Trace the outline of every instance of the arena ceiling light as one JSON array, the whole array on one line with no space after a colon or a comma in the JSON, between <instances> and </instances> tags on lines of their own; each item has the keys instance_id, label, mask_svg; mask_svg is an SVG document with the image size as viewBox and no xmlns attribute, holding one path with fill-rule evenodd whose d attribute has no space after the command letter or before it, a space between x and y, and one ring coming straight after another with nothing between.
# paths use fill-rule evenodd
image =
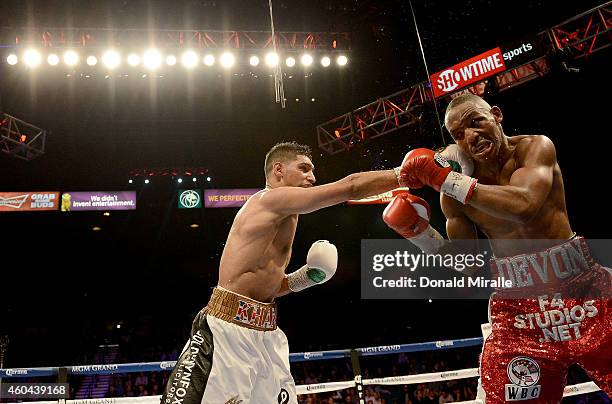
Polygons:
<instances>
[{"instance_id":1,"label":"arena ceiling light","mask_svg":"<svg viewBox=\"0 0 612 404\"><path fill-rule=\"evenodd\" d=\"M173 55L167 55L165 61L168 66L172 66L176 65L177 61L176 57Z\"/></svg>"},{"instance_id":2,"label":"arena ceiling light","mask_svg":"<svg viewBox=\"0 0 612 404\"><path fill-rule=\"evenodd\" d=\"M93 66L97 65L98 61L96 56L91 55L87 57L86 61L87 65L92 66Z\"/></svg>"},{"instance_id":3,"label":"arena ceiling light","mask_svg":"<svg viewBox=\"0 0 612 404\"><path fill-rule=\"evenodd\" d=\"M160 67L162 62L162 58L161 54L158 50L154 49L149 49L144 53L143 57L143 61L144 65L147 69L154 70Z\"/></svg>"},{"instance_id":4,"label":"arena ceiling light","mask_svg":"<svg viewBox=\"0 0 612 404\"><path fill-rule=\"evenodd\" d=\"M220 60L221 65L225 68L231 68L235 63L235 57L232 53L228 52L226 52L221 55Z\"/></svg>"},{"instance_id":5,"label":"arena ceiling light","mask_svg":"<svg viewBox=\"0 0 612 404\"><path fill-rule=\"evenodd\" d=\"M138 54L134 53L130 54L129 53L127 60L129 65L133 67L137 66L140 64L141 60L140 56Z\"/></svg>"},{"instance_id":6,"label":"arena ceiling light","mask_svg":"<svg viewBox=\"0 0 612 404\"><path fill-rule=\"evenodd\" d=\"M38 51L34 49L29 49L24 52L23 59L25 63L28 67L32 67L32 68L37 66L41 63L42 57L39 51Z\"/></svg>"},{"instance_id":7,"label":"arena ceiling light","mask_svg":"<svg viewBox=\"0 0 612 404\"><path fill-rule=\"evenodd\" d=\"M331 63L331 59L327 56L325 56L321 58L321 64L323 67L327 67L330 66Z\"/></svg>"},{"instance_id":8,"label":"arena ceiling light","mask_svg":"<svg viewBox=\"0 0 612 404\"><path fill-rule=\"evenodd\" d=\"M102 59L104 65L108 68L113 69L117 67L120 63L121 59L119 53L113 50L108 50L103 54Z\"/></svg>"},{"instance_id":9,"label":"arena ceiling light","mask_svg":"<svg viewBox=\"0 0 612 404\"><path fill-rule=\"evenodd\" d=\"M254 55L249 58L249 62L251 66L258 66L260 61L258 56Z\"/></svg>"},{"instance_id":10,"label":"arena ceiling light","mask_svg":"<svg viewBox=\"0 0 612 404\"><path fill-rule=\"evenodd\" d=\"M55 66L59 63L60 60L58 55L56 54L49 54L47 58L48 65Z\"/></svg>"},{"instance_id":11,"label":"arena ceiling light","mask_svg":"<svg viewBox=\"0 0 612 404\"><path fill-rule=\"evenodd\" d=\"M291 57L288 57L286 60L286 65L289 67L293 67L295 64L296 63L295 58Z\"/></svg>"},{"instance_id":12,"label":"arena ceiling light","mask_svg":"<svg viewBox=\"0 0 612 404\"><path fill-rule=\"evenodd\" d=\"M301 61L302 65L307 66L308 66L312 65L313 61L313 60L312 56L308 54L305 54L301 56Z\"/></svg>"},{"instance_id":13,"label":"arena ceiling light","mask_svg":"<svg viewBox=\"0 0 612 404\"><path fill-rule=\"evenodd\" d=\"M265 59L266 66L273 67L277 66L279 61L279 57L277 53L273 52L269 52L271 53L266 54Z\"/></svg>"},{"instance_id":14,"label":"arena ceiling light","mask_svg":"<svg viewBox=\"0 0 612 404\"><path fill-rule=\"evenodd\" d=\"M182 54L181 59L181 63L187 68L194 68L198 63L198 58L197 54L193 51L187 51Z\"/></svg>"},{"instance_id":15,"label":"arena ceiling light","mask_svg":"<svg viewBox=\"0 0 612 404\"><path fill-rule=\"evenodd\" d=\"M18 59L17 55L13 54L9 54L6 59L7 63L10 65L15 65L18 63Z\"/></svg>"},{"instance_id":16,"label":"arena ceiling light","mask_svg":"<svg viewBox=\"0 0 612 404\"><path fill-rule=\"evenodd\" d=\"M73 66L77 64L79 60L79 56L76 52L72 50L69 50L65 52L63 56L63 60L66 65Z\"/></svg>"},{"instance_id":17,"label":"arena ceiling light","mask_svg":"<svg viewBox=\"0 0 612 404\"><path fill-rule=\"evenodd\" d=\"M339 66L344 66L348 63L348 59L345 55L342 55L338 56L336 61Z\"/></svg>"},{"instance_id":18,"label":"arena ceiling light","mask_svg":"<svg viewBox=\"0 0 612 404\"><path fill-rule=\"evenodd\" d=\"M206 55L205 55L203 60L205 65L208 66L213 66L215 62L215 58L212 54L208 54Z\"/></svg>"}]
</instances>

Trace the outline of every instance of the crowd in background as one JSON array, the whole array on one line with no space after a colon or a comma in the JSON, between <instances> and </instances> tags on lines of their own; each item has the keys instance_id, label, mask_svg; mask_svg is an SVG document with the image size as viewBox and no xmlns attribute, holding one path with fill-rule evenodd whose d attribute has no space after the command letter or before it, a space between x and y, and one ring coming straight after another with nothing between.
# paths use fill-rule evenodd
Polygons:
<instances>
[{"instance_id":1,"label":"crowd in background","mask_svg":"<svg viewBox=\"0 0 612 404\"><path fill-rule=\"evenodd\" d=\"M432 351L365 357L360 360L363 379L411 375L425 373L449 371L477 366L479 347L454 351L436 352ZM443 403L475 399L478 379L472 378L443 382L388 386L379 385L367 386L364 390L365 404L392 404ZM297 385L326 382L352 380L354 376L350 361L312 361L292 364L292 372ZM299 397L300 404L322 404L359 403L357 392L355 388L326 393L303 395Z\"/></svg>"},{"instance_id":2,"label":"crowd in background","mask_svg":"<svg viewBox=\"0 0 612 404\"><path fill-rule=\"evenodd\" d=\"M360 360L363 379L372 378L400 376L436 372L440 372L477 367L480 347L395 354L363 357ZM383 385L366 386L364 390L365 404L440 404L472 400L476 398L478 380L473 378L439 382L389 386ZM310 384L354 380L354 375L350 360L344 360L309 361L292 363L291 367L296 385ZM162 393L170 375L170 370L161 372L145 372L113 375L107 397L121 397L157 395ZM356 388L351 388L332 392L302 395L298 397L299 404L347 404L360 403ZM563 404L570 403L582 404L589 403L610 403L603 393L573 397L563 400ZM154 360L176 360L178 353L176 349L166 353L161 352L160 345L149 354L143 355L143 361ZM582 371L572 367L567 382L571 384L588 380Z\"/></svg>"},{"instance_id":3,"label":"crowd in background","mask_svg":"<svg viewBox=\"0 0 612 404\"><path fill-rule=\"evenodd\" d=\"M399 376L420 373L453 370L474 366L477 360L477 348L458 351L432 352L419 352L412 354L400 354L362 358L362 374L364 378ZM475 399L477 380L473 378L453 381L411 385L385 386L368 386L364 392L365 404L443 403ZM170 370L161 372L145 372L113 375L107 397L135 397L161 394L169 378ZM292 364L292 372L297 385L354 380L354 375L350 360L342 360L297 362ZM359 403L356 389L352 388L328 393L311 394L299 396L299 403L304 404L324 404ZM157 352L155 348L152 354L143 356L143 361L152 360L175 360L179 354L175 350L167 354Z\"/></svg>"},{"instance_id":4,"label":"crowd in background","mask_svg":"<svg viewBox=\"0 0 612 404\"><path fill-rule=\"evenodd\" d=\"M113 375L106 397L135 397L157 395L162 394L170 374L169 370L162 372L145 372L125 374L119 374Z\"/></svg>"},{"instance_id":5,"label":"crowd in background","mask_svg":"<svg viewBox=\"0 0 612 404\"><path fill-rule=\"evenodd\" d=\"M363 379L398 376L447 371L477 367L479 347L371 356L359 358ZM364 387L364 396L365 404L438 404L472 400L477 396L477 378L469 378L440 382L399 385L369 385ZM112 375L105 397L135 397L161 395L172 372L168 370L155 372L121 373ZM354 380L353 370L349 358L329 360L315 360L291 363L291 367L296 385L312 384ZM351 388L333 392L302 395L298 397L299 404L349 404L360 403L356 388ZM565 398L562 404L610 404L611 402L603 392L599 392ZM142 354L142 361L173 361L179 356L175 348L166 353L157 350L160 346L146 354ZM582 383L589 380L584 371L577 367L569 367L568 384ZM73 399L85 376L73 376L68 379L71 392L69 397ZM23 378L23 382L54 382L55 377ZM125 354L120 354L116 363L125 362ZM132 362L134 357L129 356L137 352L131 351L128 356Z\"/></svg>"}]
</instances>

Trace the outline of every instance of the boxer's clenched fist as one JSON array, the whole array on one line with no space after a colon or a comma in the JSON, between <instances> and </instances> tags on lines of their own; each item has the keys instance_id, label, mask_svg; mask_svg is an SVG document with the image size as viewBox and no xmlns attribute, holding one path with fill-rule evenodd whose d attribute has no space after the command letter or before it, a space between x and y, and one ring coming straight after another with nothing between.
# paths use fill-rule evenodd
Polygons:
<instances>
[{"instance_id":1,"label":"boxer's clenched fist","mask_svg":"<svg viewBox=\"0 0 612 404\"><path fill-rule=\"evenodd\" d=\"M430 207L428 203L420 197L408 193L404 193L394 197L385 209L383 213L383 220L389 227L405 238L409 239L414 237L426 230L429 225L430 213Z\"/></svg>"},{"instance_id":2,"label":"boxer's clenched fist","mask_svg":"<svg viewBox=\"0 0 612 404\"><path fill-rule=\"evenodd\" d=\"M468 176L458 172L453 172L451 165L441 153L437 153L432 150L424 148L420 148L410 151L406 155L399 170L398 181L401 186L405 186L411 188L420 188L425 185L427 185L440 192L464 204L468 203L477 184L477 179Z\"/></svg>"}]
</instances>

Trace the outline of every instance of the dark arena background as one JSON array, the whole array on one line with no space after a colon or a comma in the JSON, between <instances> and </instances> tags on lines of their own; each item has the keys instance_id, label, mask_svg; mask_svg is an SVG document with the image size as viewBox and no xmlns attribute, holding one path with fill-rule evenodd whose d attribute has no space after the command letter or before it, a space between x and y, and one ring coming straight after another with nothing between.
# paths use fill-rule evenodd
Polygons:
<instances>
[{"instance_id":1,"label":"dark arena background","mask_svg":"<svg viewBox=\"0 0 612 404\"><path fill-rule=\"evenodd\" d=\"M564 181L568 210L573 230L588 238L609 239L610 95L612 5L599 1L461 1L273 0L272 6L282 73L264 63L265 54L272 50L269 2L258 0L141 0L3 1L0 5L0 136L0 202L7 207L6 194L136 191L137 209L121 211L43 211L0 211L0 312L1 382L69 382L69 400L161 395L172 368L80 372L72 366L175 361L188 337L193 317L207 302L218 279L218 263L237 208L178 209L178 189L248 189L264 187L263 164L266 151L278 141L293 140L312 146L318 184L334 181L353 172L398 167L405 153L417 147L437 148L451 141L447 131L441 136L439 122L451 94L433 100L415 23L430 76L494 48L518 49L524 40L534 42L534 53L506 70L464 87L503 109L506 134L545 134L554 141ZM338 205L300 217L288 272L303 266L310 243L323 238L337 244L340 265L334 278L324 285L279 298L279 325L288 336L290 352L303 354L290 366L297 385L350 381L358 374L366 378L414 375L477 368L482 342L481 324L487 322L487 300L364 300L360 292L360 240L399 238L380 218L385 205ZM368 385L299 395L299 403L353 403L362 398L366 404L474 401L477 377L433 381L422 379L395 385ZM175 67L163 63L157 70L123 63L113 70L103 67L101 54L111 46L123 57L156 46L178 58ZM433 226L443 232L445 226L436 191L421 189L413 192L431 202ZM563 398L564 403L610 403L605 393L590 390ZM24 373L17 379L9 370L54 366L54 374ZM570 368L568 386L590 381L579 367ZM332 360L311 360L304 352L325 357L328 350L349 350ZM219 65L223 50L233 51L237 62L228 69ZM275 101L275 79L282 77L285 105ZM190 70L181 54L191 48L199 58ZM62 55L71 48L80 56L75 65L66 65ZM366 356L363 347L378 347L386 355ZM314 58L311 66L303 66L299 57L306 52ZM23 53L30 49L40 52L43 61L35 68L36 55ZM211 67L200 60L208 52L216 57ZM55 67L46 60L52 52L61 58ZM247 62L252 54L262 59L256 67ZM287 66L285 56L295 55L296 66ZM87 55L98 56L98 65L87 64ZM338 65L337 56L346 56L347 65ZM330 66L320 64L323 56L330 56Z\"/></svg>"}]
</instances>

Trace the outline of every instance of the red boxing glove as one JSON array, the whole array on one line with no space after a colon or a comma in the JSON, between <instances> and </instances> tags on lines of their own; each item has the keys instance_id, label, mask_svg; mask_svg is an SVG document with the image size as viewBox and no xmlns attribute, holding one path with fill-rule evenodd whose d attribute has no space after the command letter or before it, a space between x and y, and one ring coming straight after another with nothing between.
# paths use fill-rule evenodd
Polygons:
<instances>
[{"instance_id":1,"label":"red boxing glove","mask_svg":"<svg viewBox=\"0 0 612 404\"><path fill-rule=\"evenodd\" d=\"M444 156L429 149L423 148L418 148L407 153L397 174L399 185L411 188L420 188L425 185L429 185L434 189L464 204L469 203L477 184L477 179L464 174L452 171L452 168Z\"/></svg>"},{"instance_id":2,"label":"red boxing glove","mask_svg":"<svg viewBox=\"0 0 612 404\"><path fill-rule=\"evenodd\" d=\"M429 220L431 213L429 204L421 198L408 193L403 193L395 196L383 212L383 220L389 227L405 238L410 239L420 234L429 228Z\"/></svg>"},{"instance_id":3,"label":"red boxing glove","mask_svg":"<svg viewBox=\"0 0 612 404\"><path fill-rule=\"evenodd\" d=\"M400 185L415 189L420 188L424 185L428 185L439 192L443 183L448 175L452 170L450 164L443 158L438 155L432 150L424 148L419 148L413 150L406 154L401 166L399 178Z\"/></svg>"}]
</instances>

